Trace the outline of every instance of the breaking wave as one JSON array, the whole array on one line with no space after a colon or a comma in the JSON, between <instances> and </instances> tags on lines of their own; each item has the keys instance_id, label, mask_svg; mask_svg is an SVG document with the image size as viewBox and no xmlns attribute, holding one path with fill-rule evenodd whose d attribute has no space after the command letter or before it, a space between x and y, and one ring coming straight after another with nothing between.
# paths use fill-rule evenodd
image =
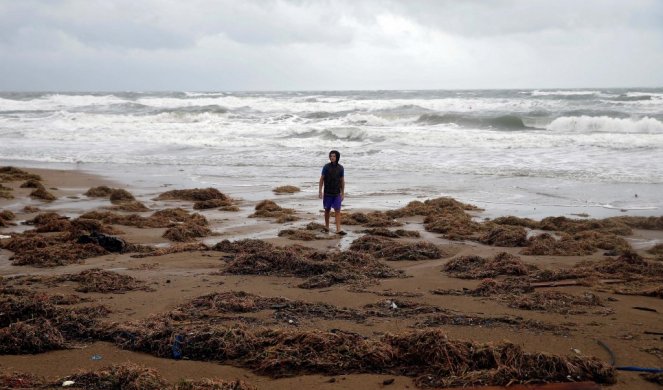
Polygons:
<instances>
[{"instance_id":1,"label":"breaking wave","mask_svg":"<svg viewBox=\"0 0 663 390\"><path fill-rule=\"evenodd\" d=\"M455 124L462 127L485 128L492 128L508 130L515 130L526 129L528 128L520 117L515 115L505 115L494 117L490 117L486 118L482 117L476 117L458 114L445 114L441 115L437 114L423 114L417 119L417 123L429 125L448 124Z\"/></svg>"},{"instance_id":2,"label":"breaking wave","mask_svg":"<svg viewBox=\"0 0 663 390\"><path fill-rule=\"evenodd\" d=\"M601 132L610 133L663 133L663 123L654 118L646 117L640 119L624 118L615 118L604 116L597 117L587 116L572 116L570 117L561 117L554 120L547 126L547 130L557 131L585 133Z\"/></svg>"}]
</instances>

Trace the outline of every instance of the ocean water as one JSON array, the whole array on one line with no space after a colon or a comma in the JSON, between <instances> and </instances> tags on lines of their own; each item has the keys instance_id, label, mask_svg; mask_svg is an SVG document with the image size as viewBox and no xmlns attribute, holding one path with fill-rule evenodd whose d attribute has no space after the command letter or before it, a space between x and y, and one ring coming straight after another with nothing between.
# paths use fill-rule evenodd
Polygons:
<instances>
[{"instance_id":1,"label":"ocean water","mask_svg":"<svg viewBox=\"0 0 663 390\"><path fill-rule=\"evenodd\" d=\"M414 199L449 196L484 207L488 216L511 214L535 217L584 213L599 217L611 215L663 215L663 89L651 89L403 91L283 92L188 92L0 93L0 164L9 165L68 168L92 172L149 189L169 184L181 187L213 185L234 196L256 201L272 196L269 189L286 183L300 186L304 191L286 200L314 210L318 208L317 181L330 149L339 149L347 177L347 206L354 208L394 208Z\"/></svg>"}]
</instances>

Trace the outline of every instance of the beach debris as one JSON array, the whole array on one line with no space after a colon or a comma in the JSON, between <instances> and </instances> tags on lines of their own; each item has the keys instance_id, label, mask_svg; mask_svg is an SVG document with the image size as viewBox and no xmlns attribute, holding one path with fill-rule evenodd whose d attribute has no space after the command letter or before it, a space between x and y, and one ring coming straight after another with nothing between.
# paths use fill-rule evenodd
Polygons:
<instances>
[{"instance_id":1,"label":"beach debris","mask_svg":"<svg viewBox=\"0 0 663 390\"><path fill-rule=\"evenodd\" d=\"M64 380L66 381L62 382L62 387L66 387L71 386L75 384L75 381L69 380Z\"/></svg>"},{"instance_id":2,"label":"beach debris","mask_svg":"<svg viewBox=\"0 0 663 390\"><path fill-rule=\"evenodd\" d=\"M95 354L90 357L90 360L97 361L102 360L103 358L102 356L98 354Z\"/></svg>"},{"instance_id":3,"label":"beach debris","mask_svg":"<svg viewBox=\"0 0 663 390\"><path fill-rule=\"evenodd\" d=\"M475 279L492 278L500 275L521 276L527 275L532 271L536 270L535 266L523 262L519 257L506 252L501 252L491 258L486 258L474 255L456 257L452 259L444 265L443 270L454 277L464 279Z\"/></svg>"},{"instance_id":4,"label":"beach debris","mask_svg":"<svg viewBox=\"0 0 663 390\"><path fill-rule=\"evenodd\" d=\"M527 247L520 252L522 255L575 256L590 255L596 251L596 247L583 240L574 240L569 234L561 233L561 238L559 239L548 233L544 233L530 238L529 237Z\"/></svg>"},{"instance_id":5,"label":"beach debris","mask_svg":"<svg viewBox=\"0 0 663 390\"><path fill-rule=\"evenodd\" d=\"M98 245L110 252L124 252L127 247L127 243L123 240L117 237L112 236L104 234L94 230L92 233L79 236L76 243L82 244L93 243Z\"/></svg>"},{"instance_id":6,"label":"beach debris","mask_svg":"<svg viewBox=\"0 0 663 390\"><path fill-rule=\"evenodd\" d=\"M386 237L366 235L359 238L352 242L349 248L353 251L369 253L374 256L388 260L396 261L403 260L418 260L437 259L445 255L440 248L434 244L425 241L409 242L401 242Z\"/></svg>"},{"instance_id":7,"label":"beach debris","mask_svg":"<svg viewBox=\"0 0 663 390\"><path fill-rule=\"evenodd\" d=\"M132 254L131 257L134 258L142 258L156 256L161 256L176 253L187 252L202 251L206 251L211 249L203 243L199 242L185 242L187 243L174 244L170 246L162 248L158 248L146 247L141 248L141 253Z\"/></svg>"},{"instance_id":8,"label":"beach debris","mask_svg":"<svg viewBox=\"0 0 663 390\"><path fill-rule=\"evenodd\" d=\"M115 188L111 191L109 196L110 202L114 204L118 204L128 202L136 201L135 197L131 193L124 189Z\"/></svg>"},{"instance_id":9,"label":"beach debris","mask_svg":"<svg viewBox=\"0 0 663 390\"><path fill-rule=\"evenodd\" d=\"M295 210L293 209L283 208L279 206L274 202L270 200L264 200L255 205L255 212L248 217L253 218L257 217L264 218L275 218L277 223L282 223L299 220L299 217L295 216Z\"/></svg>"},{"instance_id":10,"label":"beach debris","mask_svg":"<svg viewBox=\"0 0 663 390\"><path fill-rule=\"evenodd\" d=\"M94 371L82 372L66 377L66 380L74 381L78 387L91 390L100 389L133 389L156 390L167 389L169 387L166 381L162 379L156 370L150 368L146 368L130 362L106 367Z\"/></svg>"},{"instance_id":11,"label":"beach debris","mask_svg":"<svg viewBox=\"0 0 663 390\"><path fill-rule=\"evenodd\" d=\"M193 209L208 209L221 207L226 211L236 211L239 209L234 204L233 199L229 197L225 194L214 188L206 188L202 189L197 188L193 189L175 190L168 191L159 195L155 200L177 200L194 201Z\"/></svg>"},{"instance_id":12,"label":"beach debris","mask_svg":"<svg viewBox=\"0 0 663 390\"><path fill-rule=\"evenodd\" d=\"M45 282L51 285L58 285L64 282L71 281L79 284L75 291L86 293L94 292L101 293L122 293L139 290L148 291L155 291L149 287L145 283L127 275L123 275L115 272L94 268L75 274L66 274L49 278Z\"/></svg>"},{"instance_id":13,"label":"beach debris","mask_svg":"<svg viewBox=\"0 0 663 390\"><path fill-rule=\"evenodd\" d=\"M402 271L398 271L381 262L369 254L350 251L317 252L311 249L299 246L278 247L256 240L243 240L233 243L224 240L213 249L236 254L229 261L223 272L229 274L245 274L308 277L307 281L298 286L302 288L321 288L341 283L358 282L375 279L402 277Z\"/></svg>"},{"instance_id":14,"label":"beach debris","mask_svg":"<svg viewBox=\"0 0 663 390\"><path fill-rule=\"evenodd\" d=\"M399 218L419 215L420 216L427 216L431 214L442 212L451 209L458 209L462 211L477 211L482 209L470 204L466 204L449 197L438 197L440 198L430 199L423 202L419 201L412 201L402 208L394 210L390 210L386 212L391 218Z\"/></svg>"},{"instance_id":15,"label":"beach debris","mask_svg":"<svg viewBox=\"0 0 663 390\"><path fill-rule=\"evenodd\" d=\"M11 225L13 225L12 220L15 219L15 214L12 212L8 210L3 210L1 211L0 212L0 227L5 227Z\"/></svg>"},{"instance_id":16,"label":"beach debris","mask_svg":"<svg viewBox=\"0 0 663 390\"><path fill-rule=\"evenodd\" d=\"M38 188L45 189L44 185L38 180L34 179L29 179L20 185L20 188Z\"/></svg>"},{"instance_id":17,"label":"beach debris","mask_svg":"<svg viewBox=\"0 0 663 390\"><path fill-rule=\"evenodd\" d=\"M52 194L45 189L43 188L37 188L29 194L30 197L50 202L56 200L57 198Z\"/></svg>"},{"instance_id":18,"label":"beach debris","mask_svg":"<svg viewBox=\"0 0 663 390\"><path fill-rule=\"evenodd\" d=\"M14 190L12 188L3 186L4 185L0 184L0 198L5 199L12 199L15 197L10 192Z\"/></svg>"},{"instance_id":19,"label":"beach debris","mask_svg":"<svg viewBox=\"0 0 663 390\"><path fill-rule=\"evenodd\" d=\"M483 279L475 289L450 289L452 290L438 289L432 290L431 293L438 295L466 295L484 297L505 294L523 294L535 291L534 287L526 280L522 278L509 277L501 280L489 278Z\"/></svg>"},{"instance_id":20,"label":"beach debris","mask_svg":"<svg viewBox=\"0 0 663 390\"><path fill-rule=\"evenodd\" d=\"M523 295L509 295L502 298L510 307L525 310L529 310L544 311L549 313L570 314L581 314L586 313L588 308L604 306L602 300L596 295L590 292L586 292L579 296L556 291L538 291L531 294ZM615 311L607 308L597 314L610 314Z\"/></svg>"},{"instance_id":21,"label":"beach debris","mask_svg":"<svg viewBox=\"0 0 663 390\"><path fill-rule=\"evenodd\" d=\"M644 379L650 382L663 386L663 373L644 373L640 376Z\"/></svg>"},{"instance_id":22,"label":"beach debris","mask_svg":"<svg viewBox=\"0 0 663 390\"><path fill-rule=\"evenodd\" d=\"M363 233L370 235L376 236L380 236L392 238L399 238L404 237L419 238L421 234L417 231L408 230L400 229L392 230L382 227L372 228L360 231Z\"/></svg>"},{"instance_id":23,"label":"beach debris","mask_svg":"<svg viewBox=\"0 0 663 390\"><path fill-rule=\"evenodd\" d=\"M104 185L96 187L93 187L89 189L84 194L85 196L92 197L109 197L114 190L114 189Z\"/></svg>"},{"instance_id":24,"label":"beach debris","mask_svg":"<svg viewBox=\"0 0 663 390\"><path fill-rule=\"evenodd\" d=\"M260 374L277 378L306 374L344 375L354 373L377 373L414 377L416 386L434 387L528 383L535 381L558 382L589 380L599 383L615 383L615 369L598 359L578 356L566 357L537 353L524 352L520 346L509 343L490 345L450 339L439 329L429 329L386 335L378 339L369 338L350 332L325 332L318 330L301 331L296 328L276 329L249 329L240 325L229 327L211 327L204 325L175 326L164 320L151 320L147 322L119 325L113 333L113 339L121 347L166 357L170 354L169 348L163 348L175 334L184 335L183 354L193 360L214 361L249 368Z\"/></svg>"},{"instance_id":25,"label":"beach debris","mask_svg":"<svg viewBox=\"0 0 663 390\"><path fill-rule=\"evenodd\" d=\"M112 210L131 212L143 212L151 210L141 202L135 200L131 201L120 202L110 207L111 211Z\"/></svg>"},{"instance_id":26,"label":"beach debris","mask_svg":"<svg viewBox=\"0 0 663 390\"><path fill-rule=\"evenodd\" d=\"M487 245L506 247L517 247L526 246L527 242L527 233L526 229L520 226L498 225L493 225L477 240L480 242Z\"/></svg>"},{"instance_id":27,"label":"beach debris","mask_svg":"<svg viewBox=\"0 0 663 390\"><path fill-rule=\"evenodd\" d=\"M141 228L159 228L174 227L179 223L192 222L199 225L208 225L207 219L202 215L195 213L192 214L185 210L180 208L170 208L157 211L148 217L140 216L136 214L129 214L129 215L106 212L93 211L81 215L80 219L91 219L100 221L107 224L114 224L138 227Z\"/></svg>"},{"instance_id":28,"label":"beach debris","mask_svg":"<svg viewBox=\"0 0 663 390\"><path fill-rule=\"evenodd\" d=\"M276 194L290 194L298 192L302 191L301 190L300 188L295 186L289 185L283 185L285 186L280 186L273 189L272 191Z\"/></svg>"},{"instance_id":29,"label":"beach debris","mask_svg":"<svg viewBox=\"0 0 663 390\"><path fill-rule=\"evenodd\" d=\"M42 180L40 176L36 174L32 174L28 172L21 169L10 166L0 167L0 182L4 182L24 180L31 180L29 179L40 181Z\"/></svg>"},{"instance_id":30,"label":"beach debris","mask_svg":"<svg viewBox=\"0 0 663 390\"><path fill-rule=\"evenodd\" d=\"M39 207L27 205L28 206L23 207L23 212L28 213L33 213L41 211Z\"/></svg>"},{"instance_id":31,"label":"beach debris","mask_svg":"<svg viewBox=\"0 0 663 390\"><path fill-rule=\"evenodd\" d=\"M212 232L209 228L202 224L198 223L198 221L192 220L175 226L168 229L164 232L163 237L172 241L181 242L194 241L192 240L210 235Z\"/></svg>"},{"instance_id":32,"label":"beach debris","mask_svg":"<svg viewBox=\"0 0 663 390\"><path fill-rule=\"evenodd\" d=\"M66 348L68 340L87 340L94 336L96 332L95 328L99 323L99 318L107 316L110 310L102 306L71 308L61 308L49 302L48 296L44 294L13 297L9 296L0 296L0 354L28 354Z\"/></svg>"},{"instance_id":33,"label":"beach debris","mask_svg":"<svg viewBox=\"0 0 663 390\"><path fill-rule=\"evenodd\" d=\"M633 309L644 311L653 312L657 312L657 310L652 308L640 306L634 306Z\"/></svg>"},{"instance_id":34,"label":"beach debris","mask_svg":"<svg viewBox=\"0 0 663 390\"><path fill-rule=\"evenodd\" d=\"M30 389L41 388L45 381L44 379L31 374L16 372L2 372L0 375L0 389L8 389L6 390L15 389Z\"/></svg>"},{"instance_id":35,"label":"beach debris","mask_svg":"<svg viewBox=\"0 0 663 390\"><path fill-rule=\"evenodd\" d=\"M528 218L523 218L512 216L505 216L503 217L499 217L489 222L499 225L505 225L525 227L531 229L539 229L540 225L539 222Z\"/></svg>"},{"instance_id":36,"label":"beach debris","mask_svg":"<svg viewBox=\"0 0 663 390\"><path fill-rule=\"evenodd\" d=\"M56 238L55 243L44 247L20 251L15 253L10 259L13 265L31 265L37 267L52 267L76 263L82 263L84 259L101 256L109 253L100 246L95 244L78 244L74 242L62 242ZM36 241L40 243L45 241Z\"/></svg>"},{"instance_id":37,"label":"beach debris","mask_svg":"<svg viewBox=\"0 0 663 390\"><path fill-rule=\"evenodd\" d=\"M348 225L362 225L368 227L395 227L402 226L402 223L397 221L386 213L378 211L365 213L361 212L356 212L343 215L343 224Z\"/></svg>"},{"instance_id":38,"label":"beach debris","mask_svg":"<svg viewBox=\"0 0 663 390\"><path fill-rule=\"evenodd\" d=\"M311 241L314 240L323 240L336 239L332 236L327 234L320 235L318 234L307 226L306 228L302 229L286 229L279 231L278 236L281 237L285 237L291 240Z\"/></svg>"},{"instance_id":39,"label":"beach debris","mask_svg":"<svg viewBox=\"0 0 663 390\"><path fill-rule=\"evenodd\" d=\"M502 326L517 330L527 330L539 333L542 332L550 332L556 335L568 335L571 330L567 325L552 324L536 320L527 319L517 316L481 316L448 311L446 311L425 317L424 321L419 321L414 324L414 328L438 328L442 326L469 326L486 327L488 328Z\"/></svg>"}]
</instances>

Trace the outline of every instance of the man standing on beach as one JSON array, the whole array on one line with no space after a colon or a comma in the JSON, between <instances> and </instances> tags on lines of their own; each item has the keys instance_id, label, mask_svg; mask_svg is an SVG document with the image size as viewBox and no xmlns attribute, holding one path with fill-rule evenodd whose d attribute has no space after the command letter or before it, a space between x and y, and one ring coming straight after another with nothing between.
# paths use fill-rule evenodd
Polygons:
<instances>
[{"instance_id":1,"label":"man standing on beach","mask_svg":"<svg viewBox=\"0 0 663 390\"><path fill-rule=\"evenodd\" d=\"M326 231L329 231L330 212L333 207L335 212L336 233L340 235L347 234L341 230L341 204L344 198L344 191L345 187L344 178L344 170L343 166L339 164L340 154L336 149L329 152L329 158L330 162L323 167L319 183L319 198L323 199L323 205L325 212L325 219Z\"/></svg>"}]
</instances>

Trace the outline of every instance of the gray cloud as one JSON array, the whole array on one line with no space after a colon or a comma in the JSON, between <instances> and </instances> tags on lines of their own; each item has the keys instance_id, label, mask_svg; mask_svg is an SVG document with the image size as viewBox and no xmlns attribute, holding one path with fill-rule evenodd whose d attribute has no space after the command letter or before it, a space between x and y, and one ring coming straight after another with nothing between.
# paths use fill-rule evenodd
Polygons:
<instances>
[{"instance_id":1,"label":"gray cloud","mask_svg":"<svg viewBox=\"0 0 663 390\"><path fill-rule=\"evenodd\" d=\"M0 90L156 90L321 89L463 88L581 87L586 86L663 86L663 29L658 21L663 20L663 3L651 0L618 1L614 0L559 1L525 0L464 1L439 0L397 1L308 1L302 0L230 1L194 0L187 2L156 0L98 0L20 1L0 0Z\"/></svg>"}]
</instances>

